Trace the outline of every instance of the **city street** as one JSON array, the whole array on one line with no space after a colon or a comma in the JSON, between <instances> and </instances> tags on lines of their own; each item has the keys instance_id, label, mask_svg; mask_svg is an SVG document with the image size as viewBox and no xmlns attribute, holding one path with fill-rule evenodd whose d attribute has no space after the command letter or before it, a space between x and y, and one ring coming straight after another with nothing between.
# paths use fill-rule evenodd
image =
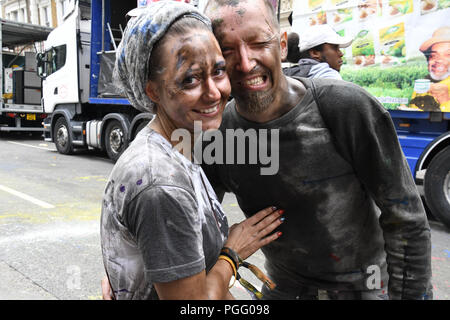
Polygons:
<instances>
[{"instance_id":1,"label":"city street","mask_svg":"<svg viewBox=\"0 0 450 320\"><path fill-rule=\"evenodd\" d=\"M113 165L103 153L92 151L84 151L72 156L65 156L58 153L54 145L45 141L37 134L0 132L0 299L47 299L101 299L100 282L104 274L100 245L99 224L103 189ZM450 231L437 221L430 220L432 231L432 255L434 299L445 300L450 299ZM241 220L243 216L234 197L228 193L223 204L229 220L230 225ZM240 285L235 285L231 291L238 299L251 299ZM264 257L259 251L248 260L264 270ZM244 269L243 274L251 283L260 286L260 282Z\"/></svg>"}]
</instances>

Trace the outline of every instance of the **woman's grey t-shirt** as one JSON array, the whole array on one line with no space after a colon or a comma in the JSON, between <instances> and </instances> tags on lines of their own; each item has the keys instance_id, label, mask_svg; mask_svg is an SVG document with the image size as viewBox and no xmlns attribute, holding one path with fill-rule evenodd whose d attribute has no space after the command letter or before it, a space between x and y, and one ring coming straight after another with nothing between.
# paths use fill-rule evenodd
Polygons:
<instances>
[{"instance_id":1,"label":"woman's grey t-shirt","mask_svg":"<svg viewBox=\"0 0 450 320\"><path fill-rule=\"evenodd\" d=\"M123 154L115 165L105 189L102 207L101 226L101 241L104 265L116 299L158 299L152 284L156 282L169 282L194 275L205 269L209 271L215 263L228 236L228 225L227 220L218 200L201 167L191 162L173 148L171 144L160 135L146 126Z\"/></svg>"}]
</instances>

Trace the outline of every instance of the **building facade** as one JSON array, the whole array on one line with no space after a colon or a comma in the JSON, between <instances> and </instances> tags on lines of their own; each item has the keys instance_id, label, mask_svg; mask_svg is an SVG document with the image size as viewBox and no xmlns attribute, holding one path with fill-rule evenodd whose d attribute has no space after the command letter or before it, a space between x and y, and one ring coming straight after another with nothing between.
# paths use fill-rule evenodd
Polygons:
<instances>
[{"instance_id":1,"label":"building facade","mask_svg":"<svg viewBox=\"0 0 450 320\"><path fill-rule=\"evenodd\" d=\"M53 28L60 24L65 13L71 0L5 0L1 1L2 7L2 18L5 19L20 22L45 26Z\"/></svg>"},{"instance_id":2,"label":"building facade","mask_svg":"<svg viewBox=\"0 0 450 320\"><path fill-rule=\"evenodd\" d=\"M291 29L291 26L288 19L293 9L293 1L296 1L294 0L281 0L280 3L280 26L281 32L285 32L289 33Z\"/></svg>"},{"instance_id":3,"label":"building facade","mask_svg":"<svg viewBox=\"0 0 450 320\"><path fill-rule=\"evenodd\" d=\"M2 7L1 14L3 19L40 25L54 28L62 23L63 17L69 6L69 3L74 0L4 0L0 2ZM292 5L294 0L280 0L280 24L282 32L286 31L290 32L290 25L288 21L288 18L292 11Z\"/></svg>"}]
</instances>

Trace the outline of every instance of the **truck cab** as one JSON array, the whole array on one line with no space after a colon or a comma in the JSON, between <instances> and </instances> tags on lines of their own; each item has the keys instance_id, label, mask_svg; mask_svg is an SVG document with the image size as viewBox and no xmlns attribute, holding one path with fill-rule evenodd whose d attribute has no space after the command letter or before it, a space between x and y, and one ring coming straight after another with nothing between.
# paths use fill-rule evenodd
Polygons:
<instances>
[{"instance_id":1,"label":"truck cab","mask_svg":"<svg viewBox=\"0 0 450 320\"><path fill-rule=\"evenodd\" d=\"M50 116L44 121L45 133L45 140L54 142L58 151L63 154L71 154L78 149L94 148L104 150L112 160L116 161L137 133L154 115L141 113L131 106L128 100L120 94L113 84L112 75L115 58L115 51L127 22L126 13L136 7L136 3L108 0L81 0L74 1L65 16L63 24L54 29L45 42L45 51L37 55L39 75L42 79L42 102L44 110Z\"/></svg>"}]
</instances>

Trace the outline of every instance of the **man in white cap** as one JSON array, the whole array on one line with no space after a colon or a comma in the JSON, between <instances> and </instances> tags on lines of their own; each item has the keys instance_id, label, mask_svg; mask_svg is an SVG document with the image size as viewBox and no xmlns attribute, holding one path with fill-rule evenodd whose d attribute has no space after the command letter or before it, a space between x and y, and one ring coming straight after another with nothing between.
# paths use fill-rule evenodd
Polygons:
<instances>
[{"instance_id":1,"label":"man in white cap","mask_svg":"<svg viewBox=\"0 0 450 320\"><path fill-rule=\"evenodd\" d=\"M343 80L339 73L341 66L343 62L342 57L343 55L340 49L350 46L353 40L349 37L341 37L329 24L313 26L299 32L300 38L299 44L300 58L298 65L298 72L292 76L297 76L311 78L326 78Z\"/></svg>"}]
</instances>

